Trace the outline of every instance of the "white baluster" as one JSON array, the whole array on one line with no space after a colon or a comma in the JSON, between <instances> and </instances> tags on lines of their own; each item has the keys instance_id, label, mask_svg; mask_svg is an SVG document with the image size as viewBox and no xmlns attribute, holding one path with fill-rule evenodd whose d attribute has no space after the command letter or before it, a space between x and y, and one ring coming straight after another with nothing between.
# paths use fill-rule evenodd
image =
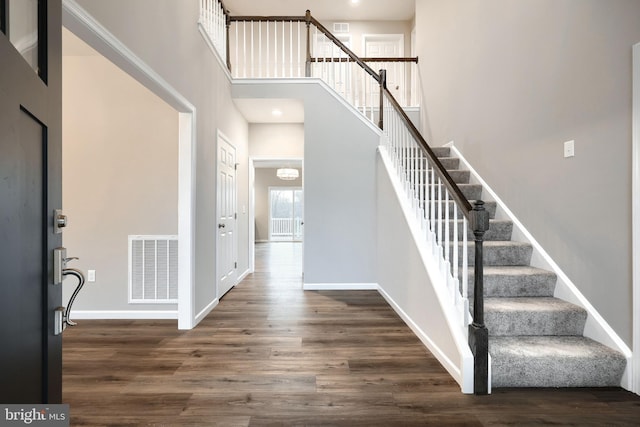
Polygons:
<instances>
[{"instance_id":1,"label":"white baluster","mask_svg":"<svg viewBox=\"0 0 640 427\"><path fill-rule=\"evenodd\" d=\"M278 77L277 71L278 61L278 40L277 23L278 22L274 21L274 29L273 33L274 47L274 59L273 63L274 67L274 72L273 76ZM270 57L268 55L267 61L269 62L270 61ZM267 20L267 28L269 27L269 23ZM268 40L270 40L269 38L268 36Z\"/></svg>"},{"instance_id":2,"label":"white baluster","mask_svg":"<svg viewBox=\"0 0 640 427\"><path fill-rule=\"evenodd\" d=\"M254 36L255 38L254 31L254 22L250 20L251 30L251 45L250 56L251 60L250 65L250 77L255 77L255 66L254 57L255 59L254 50Z\"/></svg>"},{"instance_id":3,"label":"white baluster","mask_svg":"<svg viewBox=\"0 0 640 427\"><path fill-rule=\"evenodd\" d=\"M467 219L463 215L463 223L462 258L462 295L464 303L464 308L465 320L464 327L470 323L469 316L468 286L468 223Z\"/></svg>"},{"instance_id":4,"label":"white baluster","mask_svg":"<svg viewBox=\"0 0 640 427\"><path fill-rule=\"evenodd\" d=\"M289 30L289 41L290 39L289 48L289 53L290 51L289 60L290 64L289 77L294 77L293 66L293 31L294 21L290 21Z\"/></svg>"}]
</instances>

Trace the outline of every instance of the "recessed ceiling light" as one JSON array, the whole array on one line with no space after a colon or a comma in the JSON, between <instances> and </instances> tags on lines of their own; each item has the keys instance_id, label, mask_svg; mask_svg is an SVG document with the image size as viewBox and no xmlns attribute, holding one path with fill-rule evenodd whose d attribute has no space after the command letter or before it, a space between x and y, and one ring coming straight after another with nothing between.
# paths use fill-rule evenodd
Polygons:
<instances>
[{"instance_id":1,"label":"recessed ceiling light","mask_svg":"<svg viewBox=\"0 0 640 427\"><path fill-rule=\"evenodd\" d=\"M360 3L360 0L351 0L351 3L355 5L356 4Z\"/></svg>"},{"instance_id":2,"label":"recessed ceiling light","mask_svg":"<svg viewBox=\"0 0 640 427\"><path fill-rule=\"evenodd\" d=\"M272 109L272 115L275 116L282 116L283 112L282 111L278 109L274 109L273 111Z\"/></svg>"}]
</instances>

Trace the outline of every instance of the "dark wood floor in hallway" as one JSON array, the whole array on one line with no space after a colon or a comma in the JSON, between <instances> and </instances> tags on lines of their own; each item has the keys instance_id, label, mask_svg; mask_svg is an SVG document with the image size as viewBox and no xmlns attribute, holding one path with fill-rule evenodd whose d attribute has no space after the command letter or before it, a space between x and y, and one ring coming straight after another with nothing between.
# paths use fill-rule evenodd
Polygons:
<instances>
[{"instance_id":1,"label":"dark wood floor in hallway","mask_svg":"<svg viewBox=\"0 0 640 427\"><path fill-rule=\"evenodd\" d=\"M437 426L541 425L606 426L640 425L640 397L619 389L577 389L566 390L520 389L496 390L493 395L480 397L461 394L459 387L377 292L302 292L301 287L301 245L293 243L256 244L256 271L224 297L217 308L193 331L177 331L176 321L78 321L78 326L66 329L64 337L64 402L71 406L71 426L92 425L259 426L263 425L408 426L432 425Z\"/></svg>"}]
</instances>

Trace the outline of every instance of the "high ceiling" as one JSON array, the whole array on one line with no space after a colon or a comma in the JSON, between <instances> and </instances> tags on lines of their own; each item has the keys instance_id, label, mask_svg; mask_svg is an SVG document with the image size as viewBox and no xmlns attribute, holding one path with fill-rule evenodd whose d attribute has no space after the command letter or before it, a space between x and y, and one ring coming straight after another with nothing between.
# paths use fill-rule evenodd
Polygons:
<instances>
[{"instance_id":1,"label":"high ceiling","mask_svg":"<svg viewBox=\"0 0 640 427\"><path fill-rule=\"evenodd\" d=\"M333 21L337 20L380 21L386 20L403 21L411 20L415 13L415 0L360 0L356 2L350 0L224 0L225 5L232 15L275 16L303 16L306 10L310 10L313 16L318 20Z\"/></svg>"}]
</instances>

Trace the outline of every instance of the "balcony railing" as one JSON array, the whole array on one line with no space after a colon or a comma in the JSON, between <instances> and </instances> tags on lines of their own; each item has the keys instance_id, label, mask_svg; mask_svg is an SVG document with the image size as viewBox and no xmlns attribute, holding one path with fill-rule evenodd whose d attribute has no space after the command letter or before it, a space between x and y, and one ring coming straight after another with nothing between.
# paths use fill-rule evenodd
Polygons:
<instances>
[{"instance_id":1,"label":"balcony railing","mask_svg":"<svg viewBox=\"0 0 640 427\"><path fill-rule=\"evenodd\" d=\"M307 12L304 16L275 16L271 17L249 16L230 16L225 10L223 2L219 0L201 0L200 22L211 40L220 57L225 60L233 78L240 79L267 78L292 78L313 77L320 78L348 102L373 121L377 120L380 94L378 82L373 71L384 67L387 71L388 86L403 107L419 106L421 91L418 84L417 58L359 58L346 52L348 48ZM367 64L364 69L359 62Z\"/></svg>"},{"instance_id":2,"label":"balcony railing","mask_svg":"<svg viewBox=\"0 0 640 427\"><path fill-rule=\"evenodd\" d=\"M271 240L302 240L302 218L271 218Z\"/></svg>"}]
</instances>

